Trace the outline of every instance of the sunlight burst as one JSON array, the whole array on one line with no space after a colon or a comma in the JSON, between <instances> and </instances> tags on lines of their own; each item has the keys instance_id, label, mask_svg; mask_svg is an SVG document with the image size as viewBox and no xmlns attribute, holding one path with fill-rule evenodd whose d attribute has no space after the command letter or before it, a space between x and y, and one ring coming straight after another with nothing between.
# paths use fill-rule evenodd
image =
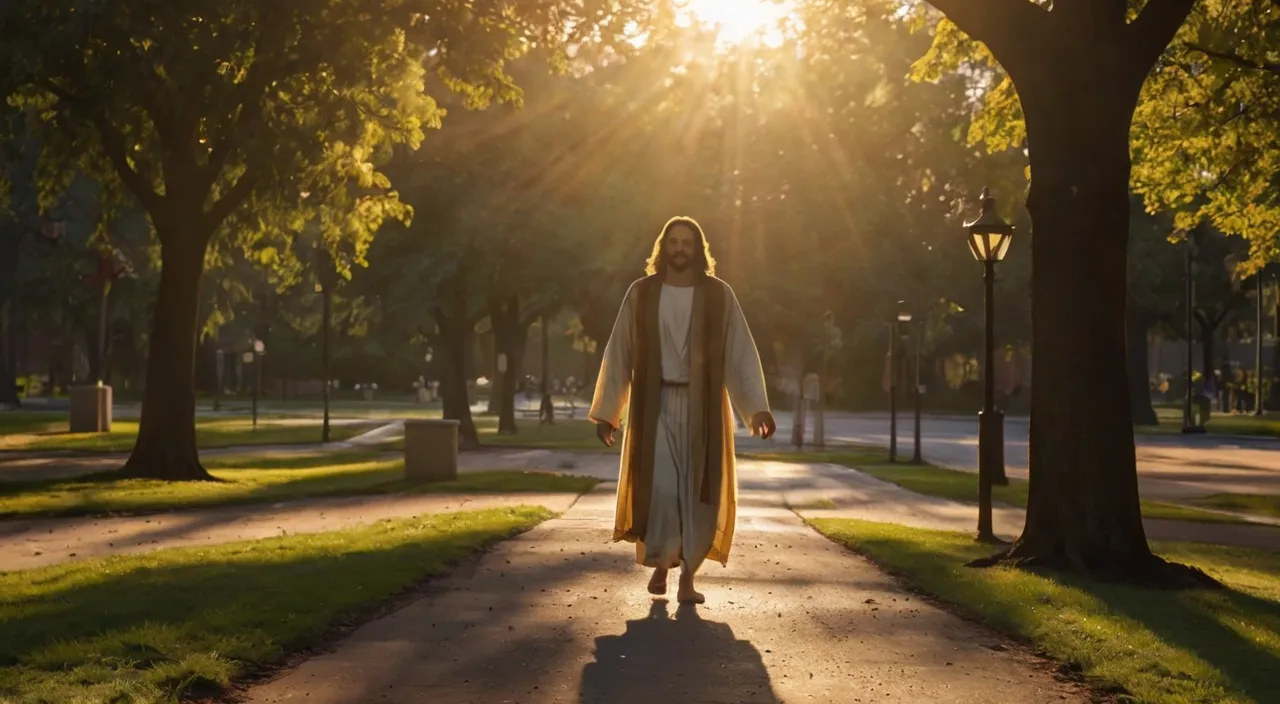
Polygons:
<instances>
[{"instance_id":1,"label":"sunlight burst","mask_svg":"<svg viewBox=\"0 0 1280 704\"><path fill-rule=\"evenodd\" d=\"M692 18L717 28L717 42L726 45L740 44L756 38L767 46L778 46L784 37L778 22L793 12L792 4L787 0L684 0L680 4Z\"/></svg>"}]
</instances>

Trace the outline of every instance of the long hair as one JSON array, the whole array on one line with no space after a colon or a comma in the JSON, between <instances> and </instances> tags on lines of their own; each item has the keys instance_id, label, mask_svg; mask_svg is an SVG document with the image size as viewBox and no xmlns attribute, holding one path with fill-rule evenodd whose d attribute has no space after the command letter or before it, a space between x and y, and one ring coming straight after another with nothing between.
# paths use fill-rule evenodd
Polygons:
<instances>
[{"instance_id":1,"label":"long hair","mask_svg":"<svg viewBox=\"0 0 1280 704\"><path fill-rule=\"evenodd\" d=\"M646 261L645 273L648 275L665 274L666 268L666 263L663 256L663 248L665 241L672 229L678 226L685 226L694 232L700 244L698 248L698 257L700 265L700 271L707 276L714 276L716 263L711 254L709 244L703 230L695 219L685 216L675 216L666 222L654 244L651 255Z\"/></svg>"}]
</instances>

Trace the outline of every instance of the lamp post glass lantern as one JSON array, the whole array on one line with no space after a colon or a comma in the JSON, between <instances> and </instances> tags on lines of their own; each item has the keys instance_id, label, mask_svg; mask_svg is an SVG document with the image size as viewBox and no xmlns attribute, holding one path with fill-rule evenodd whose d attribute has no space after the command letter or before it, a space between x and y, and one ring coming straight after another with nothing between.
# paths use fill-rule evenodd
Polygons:
<instances>
[{"instance_id":1,"label":"lamp post glass lantern","mask_svg":"<svg viewBox=\"0 0 1280 704\"><path fill-rule=\"evenodd\" d=\"M984 542L1000 542L994 533L992 522L992 484L1003 475L1003 412L995 409L994 402L994 294L995 264L1005 258L1011 244L1014 228L995 213L995 200L986 187L981 195L981 213L977 219L965 223L969 247L975 259L984 264L985 311L984 321L983 408L980 414L979 435L979 503L978 540Z\"/></svg>"}]
</instances>

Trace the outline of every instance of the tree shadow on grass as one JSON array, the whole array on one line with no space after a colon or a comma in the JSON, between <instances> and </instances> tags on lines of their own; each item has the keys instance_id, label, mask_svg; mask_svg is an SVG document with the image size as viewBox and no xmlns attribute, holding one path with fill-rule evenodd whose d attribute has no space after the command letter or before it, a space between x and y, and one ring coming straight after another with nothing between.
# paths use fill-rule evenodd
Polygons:
<instances>
[{"instance_id":1,"label":"tree shadow on grass","mask_svg":"<svg viewBox=\"0 0 1280 704\"><path fill-rule=\"evenodd\" d=\"M1054 574L1065 584L1082 590L1101 600L1114 612L1140 624L1167 644L1194 655L1222 673L1231 688L1259 702L1271 700L1280 686L1280 653L1258 642L1249 629L1269 633L1273 642L1280 640L1280 603L1228 588L1210 590L1160 591L1090 581L1079 578Z\"/></svg>"},{"instance_id":2,"label":"tree shadow on grass","mask_svg":"<svg viewBox=\"0 0 1280 704\"><path fill-rule=\"evenodd\" d=\"M956 566L990 551L956 539L955 534L929 531L929 538L903 539L889 536L855 537L853 547L877 563L942 600L958 605L961 611L1021 637L1035 637L1047 628L1053 641L1051 621L1060 618L1097 622L1082 629L1100 628L1099 641L1086 641L1078 634L1065 639L1062 647L1082 653L1094 646L1105 652L1121 653L1126 643L1105 641L1127 639L1126 629L1135 633L1144 628L1157 641L1198 659L1220 673L1229 693L1243 694L1259 702L1274 698L1280 672L1280 603L1230 588L1212 589L1160 590L1099 581L1062 571L1041 568L1027 569L1023 573L1047 579L1052 584L1026 587L1010 584L1000 587L974 577L976 573ZM1216 683L1191 680L1195 675L1153 658L1145 670L1130 668L1136 685L1141 680L1175 698L1215 689ZM1107 624L1107 616L1085 609L1070 614L1079 597L1063 596L1069 603L1059 605L1053 595L1058 587L1077 590L1115 618ZM1068 663L1068 669L1078 670L1080 663Z\"/></svg>"},{"instance_id":3,"label":"tree shadow on grass","mask_svg":"<svg viewBox=\"0 0 1280 704\"><path fill-rule=\"evenodd\" d=\"M702 619L693 606L681 605L674 618L670 618L667 599L654 600L647 618L628 621L623 635L603 636L596 639L595 660L583 669L580 704L650 704L654 702L724 702L779 703L760 653L748 641L737 639L729 625Z\"/></svg>"}]
</instances>

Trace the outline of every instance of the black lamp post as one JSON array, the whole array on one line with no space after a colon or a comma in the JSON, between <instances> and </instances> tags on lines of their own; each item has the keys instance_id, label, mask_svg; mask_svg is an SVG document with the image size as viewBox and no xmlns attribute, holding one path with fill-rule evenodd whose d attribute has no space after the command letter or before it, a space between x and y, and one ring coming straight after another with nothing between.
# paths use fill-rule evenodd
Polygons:
<instances>
[{"instance_id":1,"label":"black lamp post","mask_svg":"<svg viewBox=\"0 0 1280 704\"><path fill-rule=\"evenodd\" d=\"M262 359L265 354L265 345L263 341L259 339L254 339L252 349L252 357L255 369L255 380L252 399L252 427L255 432L258 425L258 401L261 394L262 378Z\"/></svg>"},{"instance_id":2,"label":"black lamp post","mask_svg":"<svg viewBox=\"0 0 1280 704\"><path fill-rule=\"evenodd\" d=\"M216 382L213 410L217 411L221 410L221 398L223 390L225 367L225 351L219 346L215 351L215 384Z\"/></svg>"},{"instance_id":3,"label":"black lamp post","mask_svg":"<svg viewBox=\"0 0 1280 704\"><path fill-rule=\"evenodd\" d=\"M321 360L323 383L322 396L323 408L322 433L322 442L327 443L331 441L331 411L332 389L331 351L332 319L332 294L338 280L333 261L327 250L317 246L317 276L316 289L321 295L322 309L321 332Z\"/></svg>"},{"instance_id":4,"label":"black lamp post","mask_svg":"<svg viewBox=\"0 0 1280 704\"><path fill-rule=\"evenodd\" d=\"M890 418L890 437L889 460L892 464L897 461L897 387L901 371L898 366L899 348L904 329L911 323L912 316L905 308L905 302L899 300L898 311L890 321L891 331L891 339L889 368Z\"/></svg>"},{"instance_id":5,"label":"black lamp post","mask_svg":"<svg viewBox=\"0 0 1280 704\"><path fill-rule=\"evenodd\" d=\"M1264 416L1263 399L1263 322L1264 315L1263 306L1264 291L1263 286L1263 271L1259 270L1256 276L1256 320L1255 333L1254 394L1254 416Z\"/></svg>"},{"instance_id":6,"label":"black lamp post","mask_svg":"<svg viewBox=\"0 0 1280 704\"><path fill-rule=\"evenodd\" d=\"M540 387L541 397L539 425L546 424L554 424L554 403L549 382L550 367L549 362L549 345L548 322L545 315L539 317L539 323L541 338L541 374Z\"/></svg>"},{"instance_id":7,"label":"black lamp post","mask_svg":"<svg viewBox=\"0 0 1280 704\"><path fill-rule=\"evenodd\" d=\"M919 320L917 325L915 345L914 396L914 428L912 464L923 464L921 432L921 414L922 394L923 390L921 384L921 357L924 332L924 320Z\"/></svg>"},{"instance_id":8,"label":"black lamp post","mask_svg":"<svg viewBox=\"0 0 1280 704\"><path fill-rule=\"evenodd\" d=\"M1194 270L1198 246L1195 230L1187 234L1186 263L1186 298L1185 302L1186 346L1186 367L1187 385L1184 403L1183 434L1202 434L1206 432L1204 426L1196 424L1193 412L1194 384L1193 385L1194 369L1193 355L1195 292Z\"/></svg>"},{"instance_id":9,"label":"black lamp post","mask_svg":"<svg viewBox=\"0 0 1280 704\"><path fill-rule=\"evenodd\" d=\"M1014 228L995 213L995 201L988 189L984 187L981 197L981 216L965 224L971 252L984 266L985 302L985 332L983 372L984 390L983 408L980 414L979 439L979 503L978 540L982 542L1001 542L994 534L992 520L992 486L998 474L1003 476L1003 412L994 408L994 294L995 264L1005 258L1011 242Z\"/></svg>"}]
</instances>

